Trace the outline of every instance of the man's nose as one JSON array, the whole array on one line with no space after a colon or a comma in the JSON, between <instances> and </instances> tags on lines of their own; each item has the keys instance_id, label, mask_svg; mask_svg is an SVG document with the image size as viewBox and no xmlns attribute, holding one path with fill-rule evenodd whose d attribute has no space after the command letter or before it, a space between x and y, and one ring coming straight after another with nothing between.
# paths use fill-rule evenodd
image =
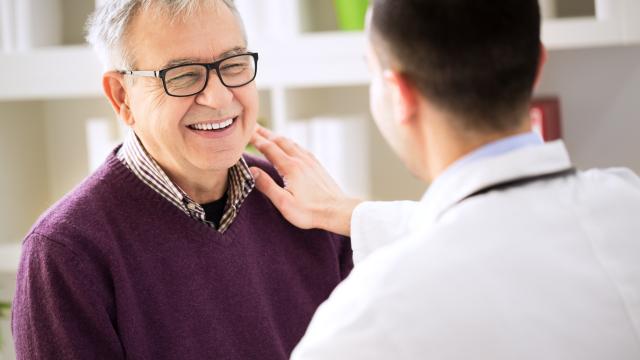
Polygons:
<instances>
[{"instance_id":1,"label":"man's nose","mask_svg":"<svg viewBox=\"0 0 640 360\"><path fill-rule=\"evenodd\" d=\"M233 92L222 83L215 69L209 72L209 77L208 82L204 90L196 96L196 102L201 105L207 106L218 109L223 108L230 104L234 96Z\"/></svg>"}]
</instances>

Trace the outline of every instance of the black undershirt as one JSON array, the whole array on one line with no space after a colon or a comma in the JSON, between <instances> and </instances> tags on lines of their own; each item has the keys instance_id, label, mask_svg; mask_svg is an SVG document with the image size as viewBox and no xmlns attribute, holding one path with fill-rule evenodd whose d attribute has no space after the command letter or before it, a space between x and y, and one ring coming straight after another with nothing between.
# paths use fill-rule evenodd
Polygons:
<instances>
[{"instance_id":1,"label":"black undershirt","mask_svg":"<svg viewBox=\"0 0 640 360\"><path fill-rule=\"evenodd\" d=\"M226 191L221 199L208 203L201 205L205 213L205 218L206 220L215 224L216 228L219 228L222 217L224 212L227 199L227 194Z\"/></svg>"}]
</instances>

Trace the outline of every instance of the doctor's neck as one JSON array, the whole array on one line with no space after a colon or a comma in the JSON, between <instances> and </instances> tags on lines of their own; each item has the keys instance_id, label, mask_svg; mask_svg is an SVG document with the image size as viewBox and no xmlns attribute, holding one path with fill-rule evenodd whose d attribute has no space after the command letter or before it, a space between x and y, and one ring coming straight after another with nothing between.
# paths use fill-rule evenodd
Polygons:
<instances>
[{"instance_id":1,"label":"doctor's neck","mask_svg":"<svg viewBox=\"0 0 640 360\"><path fill-rule=\"evenodd\" d=\"M426 114L427 118L423 118L419 123L422 140L422 147L421 152L424 156L423 164L419 168L425 169L424 173L418 176L430 183L443 173L453 163L485 145L501 139L531 131L531 127L528 114L523 115L515 127L506 130L496 131L463 129L459 124L464 122L457 121L451 114L432 108L430 112Z\"/></svg>"}]
</instances>

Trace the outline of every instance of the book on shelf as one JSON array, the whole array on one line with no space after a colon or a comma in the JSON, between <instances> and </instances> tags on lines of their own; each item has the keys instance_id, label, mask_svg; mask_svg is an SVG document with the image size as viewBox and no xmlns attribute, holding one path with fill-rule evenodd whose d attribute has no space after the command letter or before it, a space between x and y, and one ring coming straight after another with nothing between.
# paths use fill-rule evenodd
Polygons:
<instances>
[{"instance_id":1,"label":"book on shelf","mask_svg":"<svg viewBox=\"0 0 640 360\"><path fill-rule=\"evenodd\" d=\"M540 97L532 99L529 112L533 131L539 134L544 141L551 141L559 139L562 137L561 126L560 101L557 97Z\"/></svg>"},{"instance_id":2,"label":"book on shelf","mask_svg":"<svg viewBox=\"0 0 640 360\"><path fill-rule=\"evenodd\" d=\"M299 0L235 0L234 3L243 20L248 39L249 44L253 44L256 41L267 38L274 39L281 39L290 37L299 32L300 24L298 20L299 12Z\"/></svg>"},{"instance_id":3,"label":"book on shelf","mask_svg":"<svg viewBox=\"0 0 640 360\"><path fill-rule=\"evenodd\" d=\"M26 51L40 47L58 45L62 42L62 5L61 0L0 0L0 27L2 48L3 52Z\"/></svg>"},{"instance_id":4,"label":"book on shelf","mask_svg":"<svg viewBox=\"0 0 640 360\"><path fill-rule=\"evenodd\" d=\"M14 23L15 16L14 13L14 0L0 0L0 50L3 52L12 52L15 46Z\"/></svg>"},{"instance_id":5,"label":"book on shelf","mask_svg":"<svg viewBox=\"0 0 640 360\"><path fill-rule=\"evenodd\" d=\"M343 190L350 195L365 198L370 196L367 122L364 116L334 116L336 117L328 116L302 120L290 121L284 126L282 134L292 139L302 147L309 150L325 168Z\"/></svg>"}]
</instances>

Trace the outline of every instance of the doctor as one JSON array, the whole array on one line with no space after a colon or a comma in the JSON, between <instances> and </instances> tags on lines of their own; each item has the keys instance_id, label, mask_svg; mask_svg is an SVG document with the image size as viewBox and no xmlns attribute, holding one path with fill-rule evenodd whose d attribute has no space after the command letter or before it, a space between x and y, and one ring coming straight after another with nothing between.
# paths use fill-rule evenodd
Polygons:
<instances>
[{"instance_id":1,"label":"doctor","mask_svg":"<svg viewBox=\"0 0 640 360\"><path fill-rule=\"evenodd\" d=\"M533 86L546 58L540 43L540 18L537 0L498 0L490 3L472 0L374 0L367 23L368 56L371 72L371 111L379 129L407 167L431 185L420 202L362 202L345 196L311 155L287 139L274 136L262 128L252 140L286 178L286 189L279 188L268 175L254 168L258 188L267 195L289 221L302 228L321 228L351 236L357 267L317 311L305 335L291 357L297 359L640 359L640 179L627 169L575 171L562 141L543 144L530 130L527 112Z\"/></svg>"}]
</instances>

